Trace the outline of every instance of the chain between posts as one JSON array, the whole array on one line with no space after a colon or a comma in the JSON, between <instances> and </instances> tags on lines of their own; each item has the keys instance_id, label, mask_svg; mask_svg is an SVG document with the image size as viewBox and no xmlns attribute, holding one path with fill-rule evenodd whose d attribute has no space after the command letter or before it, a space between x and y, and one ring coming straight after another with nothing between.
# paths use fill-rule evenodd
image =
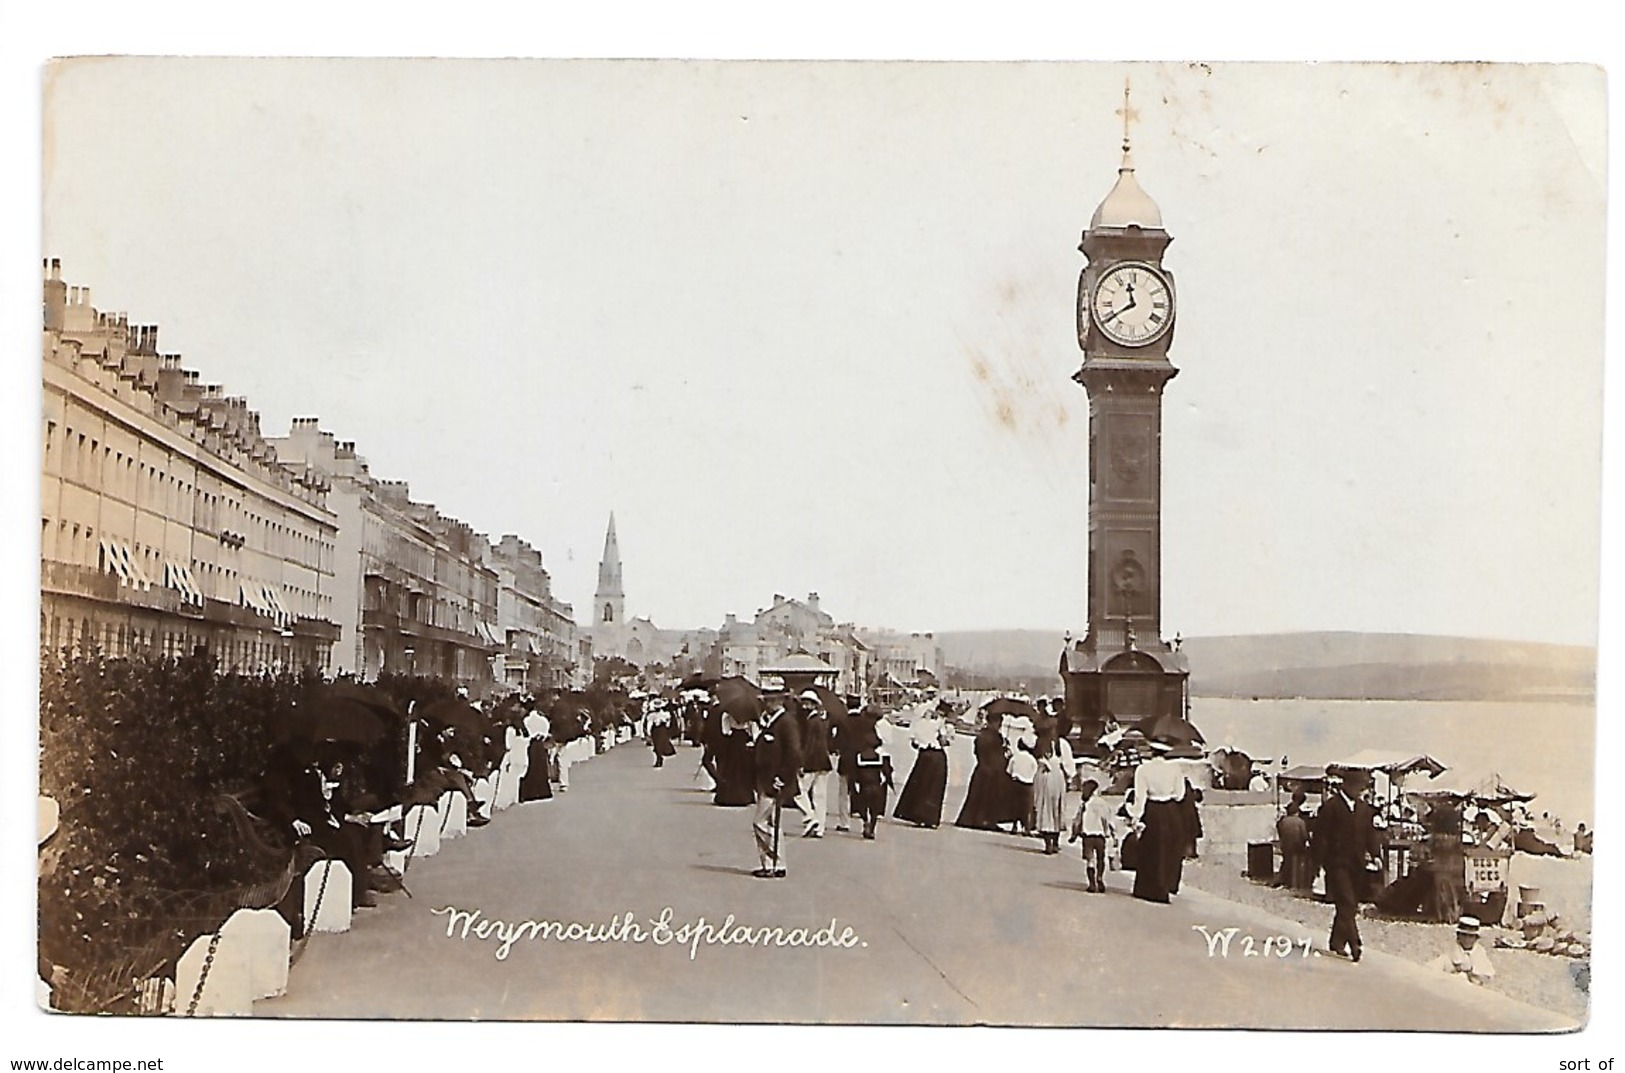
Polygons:
<instances>
[{"instance_id":1,"label":"chain between posts","mask_svg":"<svg viewBox=\"0 0 1625 1073\"><path fill-rule=\"evenodd\" d=\"M306 922L296 950L290 952L290 964L295 963L302 955L314 931L314 925L319 916L324 899L333 862L332 858L324 858L322 861L324 868L322 879L313 911L306 916Z\"/></svg>"},{"instance_id":2,"label":"chain between posts","mask_svg":"<svg viewBox=\"0 0 1625 1073\"><path fill-rule=\"evenodd\" d=\"M189 1002L185 1015L189 1018L195 1017L197 1009L209 975L211 971L222 936L219 930L212 935L206 952L204 962L197 984Z\"/></svg>"}]
</instances>

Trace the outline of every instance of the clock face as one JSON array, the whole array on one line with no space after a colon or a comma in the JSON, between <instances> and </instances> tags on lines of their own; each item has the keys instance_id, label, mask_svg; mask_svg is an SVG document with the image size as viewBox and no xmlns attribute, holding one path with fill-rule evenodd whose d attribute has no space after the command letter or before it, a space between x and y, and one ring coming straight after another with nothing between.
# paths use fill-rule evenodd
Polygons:
<instances>
[{"instance_id":1,"label":"clock face","mask_svg":"<svg viewBox=\"0 0 1625 1073\"><path fill-rule=\"evenodd\" d=\"M1173 297L1167 278L1151 265L1140 262L1122 262L1108 269L1098 280L1090 300L1090 308L1095 324L1106 337L1123 346L1136 347L1150 344L1159 338L1170 328L1173 318Z\"/></svg>"}]
</instances>

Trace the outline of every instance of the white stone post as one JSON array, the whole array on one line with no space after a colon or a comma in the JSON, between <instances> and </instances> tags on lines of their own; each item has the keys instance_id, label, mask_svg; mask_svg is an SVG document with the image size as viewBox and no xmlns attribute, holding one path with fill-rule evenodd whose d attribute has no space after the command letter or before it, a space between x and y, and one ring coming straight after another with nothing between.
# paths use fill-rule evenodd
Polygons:
<instances>
[{"instance_id":1,"label":"white stone post","mask_svg":"<svg viewBox=\"0 0 1625 1073\"><path fill-rule=\"evenodd\" d=\"M242 943L227 943L223 937L216 945L216 934L206 934L195 939L177 963L175 1014L202 1017L233 1016L251 1016L253 999L249 967ZM208 956L212 944L215 948L212 960ZM192 1004L195 995L197 1000L195 1009ZM199 993L200 978L203 987Z\"/></svg>"},{"instance_id":2,"label":"white stone post","mask_svg":"<svg viewBox=\"0 0 1625 1073\"><path fill-rule=\"evenodd\" d=\"M287 921L273 909L239 909L221 927L222 945L240 946L245 952L249 966L252 998L258 999L282 995L287 988L291 946L291 930ZM333 892L329 884L329 896Z\"/></svg>"},{"instance_id":3,"label":"white stone post","mask_svg":"<svg viewBox=\"0 0 1625 1073\"><path fill-rule=\"evenodd\" d=\"M316 862L304 876L304 903L303 918L306 932L344 932L350 929L352 910L352 879L349 869L342 861L330 858Z\"/></svg>"}]
</instances>

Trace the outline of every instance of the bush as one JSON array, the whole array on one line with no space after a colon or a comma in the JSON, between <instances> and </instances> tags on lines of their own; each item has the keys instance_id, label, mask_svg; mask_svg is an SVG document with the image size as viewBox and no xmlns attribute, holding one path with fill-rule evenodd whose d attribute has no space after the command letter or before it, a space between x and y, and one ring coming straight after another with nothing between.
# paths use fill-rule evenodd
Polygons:
<instances>
[{"instance_id":1,"label":"bush","mask_svg":"<svg viewBox=\"0 0 1625 1073\"><path fill-rule=\"evenodd\" d=\"M202 649L180 659L151 655L112 659L96 654L42 660L40 788L60 805L60 827L51 847L52 868L40 876L40 956L56 968L58 1004L67 1009L125 1009L132 977L168 969L190 941L220 924L212 915L236 888L267 880L265 860L257 858L215 806L219 793L246 787L259 778L280 721L321 682L313 670L260 676L216 674L212 656Z\"/></svg>"}]
</instances>

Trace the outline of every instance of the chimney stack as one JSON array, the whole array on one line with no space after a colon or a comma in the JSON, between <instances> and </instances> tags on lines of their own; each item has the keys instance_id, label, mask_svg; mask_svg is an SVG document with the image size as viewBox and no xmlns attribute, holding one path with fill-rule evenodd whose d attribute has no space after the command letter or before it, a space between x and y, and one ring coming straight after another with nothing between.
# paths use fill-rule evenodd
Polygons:
<instances>
[{"instance_id":1,"label":"chimney stack","mask_svg":"<svg viewBox=\"0 0 1625 1073\"><path fill-rule=\"evenodd\" d=\"M48 273L43 285L43 320L45 330L59 332L64 330L67 300L67 289L60 277L60 259L51 259L47 263Z\"/></svg>"}]
</instances>

